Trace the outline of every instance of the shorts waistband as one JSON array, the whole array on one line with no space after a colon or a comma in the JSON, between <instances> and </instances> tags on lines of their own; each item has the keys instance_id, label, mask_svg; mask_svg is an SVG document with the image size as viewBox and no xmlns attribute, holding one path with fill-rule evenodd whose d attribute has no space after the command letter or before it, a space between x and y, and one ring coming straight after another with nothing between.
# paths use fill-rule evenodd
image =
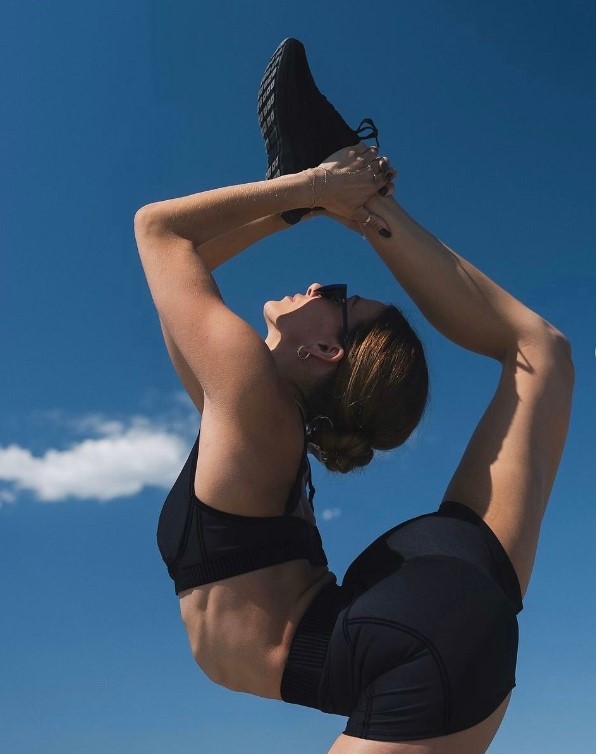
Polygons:
<instances>
[{"instance_id":1,"label":"shorts waistband","mask_svg":"<svg viewBox=\"0 0 596 754\"><path fill-rule=\"evenodd\" d=\"M331 583L322 589L308 608L298 626L291 645L281 684L281 697L283 701L309 707L318 708L318 692L321 675L327 654L328 644L339 613L345 605L345 591L335 583Z\"/></svg>"}]
</instances>

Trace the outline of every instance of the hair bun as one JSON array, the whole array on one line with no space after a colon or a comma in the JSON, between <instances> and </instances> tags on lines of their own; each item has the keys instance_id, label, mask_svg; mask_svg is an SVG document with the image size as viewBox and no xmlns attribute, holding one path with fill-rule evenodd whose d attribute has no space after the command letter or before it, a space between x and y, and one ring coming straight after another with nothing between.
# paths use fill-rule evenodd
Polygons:
<instances>
[{"instance_id":1,"label":"hair bun","mask_svg":"<svg viewBox=\"0 0 596 754\"><path fill-rule=\"evenodd\" d=\"M328 432L321 438L323 447L319 446L319 460L331 471L346 473L355 468L365 466L372 460L374 453L369 440L361 433L350 432L339 435L335 433Z\"/></svg>"}]
</instances>

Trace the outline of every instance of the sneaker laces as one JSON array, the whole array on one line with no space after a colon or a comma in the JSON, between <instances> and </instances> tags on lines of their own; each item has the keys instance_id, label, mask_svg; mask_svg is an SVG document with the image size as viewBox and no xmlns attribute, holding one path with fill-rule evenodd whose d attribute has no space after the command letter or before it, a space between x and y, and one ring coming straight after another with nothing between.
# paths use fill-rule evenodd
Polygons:
<instances>
[{"instance_id":1,"label":"sneaker laces","mask_svg":"<svg viewBox=\"0 0 596 754\"><path fill-rule=\"evenodd\" d=\"M377 148L381 148L378 139L378 129L372 119L368 118L364 118L361 122L355 132L359 137L361 141L368 139L374 139L376 143ZM368 133L364 133L368 129L371 131Z\"/></svg>"}]
</instances>

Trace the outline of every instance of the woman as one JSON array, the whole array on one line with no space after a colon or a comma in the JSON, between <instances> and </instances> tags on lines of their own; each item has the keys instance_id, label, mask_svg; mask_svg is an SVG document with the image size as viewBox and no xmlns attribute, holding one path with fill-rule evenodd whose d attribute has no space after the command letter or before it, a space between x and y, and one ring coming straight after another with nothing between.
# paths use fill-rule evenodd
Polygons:
<instances>
[{"instance_id":1,"label":"woman","mask_svg":"<svg viewBox=\"0 0 596 754\"><path fill-rule=\"evenodd\" d=\"M415 222L392 197L395 169L373 149L360 144L333 154L317 168L261 182L218 189L145 206L134 217L138 248L172 361L202 417L201 432L161 514L157 541L175 585L194 658L210 679L230 689L314 707L350 717L346 728L330 749L332 754L485 753L503 717L515 682L517 618L532 570L541 524L566 437L574 378L569 344L563 335ZM397 308L313 283L303 294L265 303L266 341L223 303L211 270L262 238L288 227L278 214L297 207L323 207L325 213L362 234L431 324L457 345L500 362L501 375L497 389L446 489L440 509L403 523L380 537L352 563L339 587L328 568L314 519L307 449L332 471L346 472L370 462L374 451L402 445L421 418L428 392L424 349Z\"/></svg>"}]
</instances>

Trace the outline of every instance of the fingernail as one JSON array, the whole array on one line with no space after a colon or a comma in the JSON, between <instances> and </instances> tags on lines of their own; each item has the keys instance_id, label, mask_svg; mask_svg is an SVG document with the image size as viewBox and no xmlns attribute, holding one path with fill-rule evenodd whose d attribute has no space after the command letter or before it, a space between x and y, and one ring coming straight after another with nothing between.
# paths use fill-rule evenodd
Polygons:
<instances>
[{"instance_id":1,"label":"fingernail","mask_svg":"<svg viewBox=\"0 0 596 754\"><path fill-rule=\"evenodd\" d=\"M380 188L378 192L381 196L385 196L389 190L387 186Z\"/></svg>"},{"instance_id":2,"label":"fingernail","mask_svg":"<svg viewBox=\"0 0 596 754\"><path fill-rule=\"evenodd\" d=\"M384 228L380 228L382 229L379 229L379 233L382 237L386 238L390 238L391 236L391 232Z\"/></svg>"},{"instance_id":3,"label":"fingernail","mask_svg":"<svg viewBox=\"0 0 596 754\"><path fill-rule=\"evenodd\" d=\"M394 177L394 174L390 173L388 173L385 175L385 179L388 181L392 181Z\"/></svg>"}]
</instances>

